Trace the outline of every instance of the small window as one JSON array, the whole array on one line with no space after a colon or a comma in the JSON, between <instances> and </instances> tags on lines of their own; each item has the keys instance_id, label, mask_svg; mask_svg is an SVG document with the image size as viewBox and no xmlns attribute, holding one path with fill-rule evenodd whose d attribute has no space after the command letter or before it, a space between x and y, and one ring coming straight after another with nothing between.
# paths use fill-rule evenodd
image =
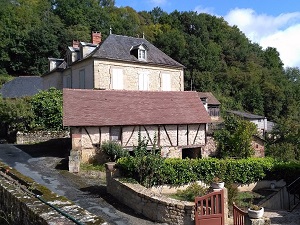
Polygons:
<instances>
[{"instance_id":1,"label":"small window","mask_svg":"<svg viewBox=\"0 0 300 225\"><path fill-rule=\"evenodd\" d=\"M121 141L121 127L117 126L113 126L115 127L111 127L110 130L110 140L113 141Z\"/></svg>"},{"instance_id":2,"label":"small window","mask_svg":"<svg viewBox=\"0 0 300 225\"><path fill-rule=\"evenodd\" d=\"M141 60L146 60L146 50L142 49L139 49L139 54L138 58Z\"/></svg>"}]
</instances>

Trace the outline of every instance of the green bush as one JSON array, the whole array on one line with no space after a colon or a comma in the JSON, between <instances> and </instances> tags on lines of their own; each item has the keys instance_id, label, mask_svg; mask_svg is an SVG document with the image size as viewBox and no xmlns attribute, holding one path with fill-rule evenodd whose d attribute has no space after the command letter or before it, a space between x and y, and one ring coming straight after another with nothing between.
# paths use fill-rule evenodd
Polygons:
<instances>
[{"instance_id":1,"label":"green bush","mask_svg":"<svg viewBox=\"0 0 300 225\"><path fill-rule=\"evenodd\" d=\"M298 162L275 162L272 168L272 170L268 171L266 178L266 179L273 180L277 180L284 179L288 184L299 178L300 174L300 163Z\"/></svg>"},{"instance_id":2,"label":"green bush","mask_svg":"<svg viewBox=\"0 0 300 225\"><path fill-rule=\"evenodd\" d=\"M54 88L50 88L49 90L45 91L41 91L32 97L31 102L32 109L34 113L34 115L35 129L44 130L62 130L63 128L62 117L63 116L62 109L63 102L62 91Z\"/></svg>"},{"instance_id":3,"label":"green bush","mask_svg":"<svg viewBox=\"0 0 300 225\"><path fill-rule=\"evenodd\" d=\"M130 156L127 150L123 149L121 145L118 143L114 141L106 141L105 143L104 141L101 147L102 151L108 155L110 161L114 162L118 159L122 157Z\"/></svg>"},{"instance_id":4,"label":"green bush","mask_svg":"<svg viewBox=\"0 0 300 225\"><path fill-rule=\"evenodd\" d=\"M186 184L200 180L210 184L213 178L217 176L223 179L227 183L235 183L248 184L265 178L266 174L271 172L275 160L268 158L256 158L240 159L236 160L232 159L223 159L221 160L212 158L204 159L178 159L174 158L164 159L159 156L145 157L139 158L131 156L131 157L122 158L118 160L118 165L123 173L123 175L134 178L141 183L144 183L150 176L152 181L148 183L150 186L156 184L164 184L162 183L178 185Z\"/></svg>"},{"instance_id":5,"label":"green bush","mask_svg":"<svg viewBox=\"0 0 300 225\"><path fill-rule=\"evenodd\" d=\"M190 184L186 189L182 190L178 190L175 195L171 196L173 197L180 200L185 201L189 201L193 202L195 201L195 197L199 197L203 196L208 193L208 189L200 185L195 182L195 183Z\"/></svg>"}]
</instances>

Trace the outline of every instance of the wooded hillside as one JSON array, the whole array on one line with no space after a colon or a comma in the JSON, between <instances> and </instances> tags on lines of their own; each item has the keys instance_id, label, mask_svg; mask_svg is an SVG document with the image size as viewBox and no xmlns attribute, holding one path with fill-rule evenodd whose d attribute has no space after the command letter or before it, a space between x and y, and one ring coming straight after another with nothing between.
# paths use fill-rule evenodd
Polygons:
<instances>
[{"instance_id":1,"label":"wooded hillside","mask_svg":"<svg viewBox=\"0 0 300 225\"><path fill-rule=\"evenodd\" d=\"M272 48L263 49L259 45L248 40L246 36L236 27L229 26L224 19L206 14L199 14L195 12L183 12L175 11L169 14L156 7L150 12L137 12L129 7L116 7L113 0L1 0L0 5L0 74L21 75L41 75L47 71L48 57L64 58L66 47L71 44L72 40L90 41L90 31L100 31L104 40L109 35L110 26L114 34L142 37L144 32L145 38L176 60L186 66L185 73L186 90L209 91L213 92L222 104L224 109L242 109L250 112L267 116L271 120L276 120L283 116L299 120L300 98L300 72L298 68L283 68L283 64L276 49Z\"/></svg>"}]
</instances>

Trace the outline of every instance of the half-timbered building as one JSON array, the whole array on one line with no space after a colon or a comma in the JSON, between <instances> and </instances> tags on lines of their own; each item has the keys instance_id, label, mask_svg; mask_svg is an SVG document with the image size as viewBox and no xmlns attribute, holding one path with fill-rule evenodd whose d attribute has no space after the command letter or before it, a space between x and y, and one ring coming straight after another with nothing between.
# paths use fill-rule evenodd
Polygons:
<instances>
[{"instance_id":1,"label":"half-timbered building","mask_svg":"<svg viewBox=\"0 0 300 225\"><path fill-rule=\"evenodd\" d=\"M138 91L98 90L76 89L64 89L63 94L64 103L63 112L64 112L63 119L64 126L69 126L71 131L72 143L72 151L76 151L81 157L81 162L86 162L95 157L103 142L108 140L117 141L126 149L131 150L138 144L139 134L148 140L149 150L154 144L160 148L162 156L167 157L172 157L183 158L187 157L192 158L201 156L201 148L206 144L206 131L207 125L210 121L210 117L199 99L197 92L159 91Z\"/></svg>"}]
</instances>

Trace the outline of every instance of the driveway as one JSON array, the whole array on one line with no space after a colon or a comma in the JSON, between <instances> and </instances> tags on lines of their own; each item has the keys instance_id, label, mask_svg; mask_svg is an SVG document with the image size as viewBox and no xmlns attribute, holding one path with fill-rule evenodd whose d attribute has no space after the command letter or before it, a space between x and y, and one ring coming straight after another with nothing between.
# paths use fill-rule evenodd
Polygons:
<instances>
[{"instance_id":1,"label":"driveway","mask_svg":"<svg viewBox=\"0 0 300 225\"><path fill-rule=\"evenodd\" d=\"M48 188L52 191L58 194L66 197L74 202L78 205L92 213L106 220L109 224L124 225L146 225L159 224L148 220L140 215L138 215L126 206L121 204L110 195L106 191L105 181L100 179L83 177L83 176L71 174L67 170L67 163L66 159L69 153L58 147L53 146L51 147L43 145L20 145L0 144L0 160L19 171L21 173L29 177Z\"/></svg>"}]
</instances>

